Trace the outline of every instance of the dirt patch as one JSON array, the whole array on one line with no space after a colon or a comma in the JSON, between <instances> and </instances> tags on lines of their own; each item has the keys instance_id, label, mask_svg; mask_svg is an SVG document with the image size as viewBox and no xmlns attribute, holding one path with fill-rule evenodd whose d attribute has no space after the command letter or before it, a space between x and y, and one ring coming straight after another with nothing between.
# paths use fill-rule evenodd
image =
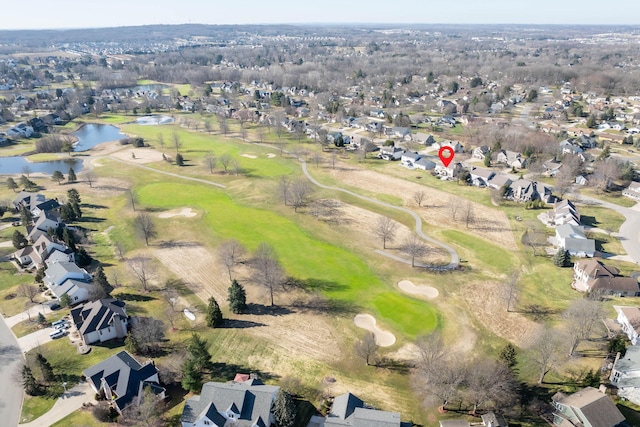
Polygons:
<instances>
[{"instance_id":1,"label":"dirt patch","mask_svg":"<svg viewBox=\"0 0 640 427\"><path fill-rule=\"evenodd\" d=\"M339 341L328 316L313 313L297 311L289 305L291 301L300 296L292 293L276 296L277 307L273 308L262 305L268 303L263 291L251 285L242 279L243 271L237 273L247 292L247 301L250 305L250 313L239 315L230 313L226 315L230 320L229 324L242 328L243 332L268 340L279 350L279 357L286 357L292 353L322 361L334 361L342 357ZM213 296L221 306L225 306L230 281L226 269L208 249L195 243L179 242L172 246L155 249L154 254L169 270L184 281L190 289L204 301Z\"/></svg>"},{"instance_id":2,"label":"dirt patch","mask_svg":"<svg viewBox=\"0 0 640 427\"><path fill-rule=\"evenodd\" d=\"M144 164L163 161L163 153L150 148L134 148L125 148L118 151L113 151L110 155L111 157L119 159L129 163Z\"/></svg>"},{"instance_id":3,"label":"dirt patch","mask_svg":"<svg viewBox=\"0 0 640 427\"><path fill-rule=\"evenodd\" d=\"M376 319L372 316L368 314L359 314L354 317L354 324L358 327L366 330L373 333L375 338L376 344L381 347L388 347L394 344L396 340L395 336L391 333L383 330L378 327L376 323Z\"/></svg>"},{"instance_id":4,"label":"dirt patch","mask_svg":"<svg viewBox=\"0 0 640 427\"><path fill-rule=\"evenodd\" d=\"M423 297L429 300L435 298L439 296L439 291L435 288L430 286L422 285L416 285L412 282L408 280L401 280L398 284L399 289L404 292L409 294Z\"/></svg>"},{"instance_id":5,"label":"dirt patch","mask_svg":"<svg viewBox=\"0 0 640 427\"><path fill-rule=\"evenodd\" d=\"M460 293L465 301L469 310L483 326L498 336L511 342L521 348L528 348L532 346L542 333L543 326L529 319L520 313L506 311L506 304L500 284L491 282L481 282L477 283L469 283L468 290Z\"/></svg>"},{"instance_id":6,"label":"dirt patch","mask_svg":"<svg viewBox=\"0 0 640 427\"><path fill-rule=\"evenodd\" d=\"M158 215L159 218L170 218L178 216L188 217L187 218L195 217L198 214L191 208L183 208L181 209L176 209L169 211L163 212L159 214Z\"/></svg>"},{"instance_id":7,"label":"dirt patch","mask_svg":"<svg viewBox=\"0 0 640 427\"><path fill-rule=\"evenodd\" d=\"M373 171L362 169L358 169L345 165L340 165L345 167L330 169L330 174L339 181L347 185L367 190L399 197L403 199L405 207L416 210L422 217L425 222L443 228L459 228L464 231L479 235L505 247L515 247L515 241L510 224L505 214L497 209L493 209L452 194L437 190L425 185L414 183ZM452 203L460 206L457 215L461 218L463 207L469 202L473 208L475 222L467 229L464 222L454 221L450 207ZM425 192L423 207L418 209L412 196L419 191Z\"/></svg>"}]
</instances>

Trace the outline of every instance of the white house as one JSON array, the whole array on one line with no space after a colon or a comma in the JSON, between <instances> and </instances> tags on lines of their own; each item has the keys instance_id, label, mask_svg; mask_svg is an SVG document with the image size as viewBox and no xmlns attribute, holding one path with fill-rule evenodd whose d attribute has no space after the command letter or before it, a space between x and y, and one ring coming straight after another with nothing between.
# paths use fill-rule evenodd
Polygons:
<instances>
[{"instance_id":1,"label":"white house","mask_svg":"<svg viewBox=\"0 0 640 427\"><path fill-rule=\"evenodd\" d=\"M611 372L610 379L613 384L618 388L618 396L624 398L637 405L640 405L640 347L635 345L628 347L623 357L618 353Z\"/></svg>"},{"instance_id":2,"label":"white house","mask_svg":"<svg viewBox=\"0 0 640 427\"><path fill-rule=\"evenodd\" d=\"M640 200L640 183L636 182L631 182L627 188L622 191L622 195L633 199Z\"/></svg>"},{"instance_id":3,"label":"white house","mask_svg":"<svg viewBox=\"0 0 640 427\"><path fill-rule=\"evenodd\" d=\"M618 315L616 319L617 323L620 324L622 330L628 337L632 345L637 345L640 334L640 307L622 306L612 306Z\"/></svg>"},{"instance_id":4,"label":"white house","mask_svg":"<svg viewBox=\"0 0 640 427\"><path fill-rule=\"evenodd\" d=\"M556 228L556 240L557 246L566 250L573 256L584 257L593 257L595 254L595 241L592 239L587 239L584 233L584 228L581 226L577 226L570 224L564 224Z\"/></svg>"},{"instance_id":5,"label":"white house","mask_svg":"<svg viewBox=\"0 0 640 427\"><path fill-rule=\"evenodd\" d=\"M494 177L495 173L491 170L483 168L472 167L470 171L471 178L472 182L472 185L483 188L488 186L490 180Z\"/></svg>"},{"instance_id":6,"label":"white house","mask_svg":"<svg viewBox=\"0 0 640 427\"><path fill-rule=\"evenodd\" d=\"M83 342L87 345L97 342L103 342L119 338L125 338L127 334L127 330L128 320L124 302L109 298L85 303L71 310L72 319L80 335Z\"/></svg>"},{"instance_id":7,"label":"white house","mask_svg":"<svg viewBox=\"0 0 640 427\"><path fill-rule=\"evenodd\" d=\"M378 154L378 158L389 161L392 160L400 160L402 156L404 150L398 147L392 146L382 146Z\"/></svg>"},{"instance_id":8,"label":"white house","mask_svg":"<svg viewBox=\"0 0 640 427\"><path fill-rule=\"evenodd\" d=\"M405 151L402 153L401 160L401 164L406 167L412 169L415 167L415 162L422 157L421 156L421 155L416 152Z\"/></svg>"},{"instance_id":9,"label":"white house","mask_svg":"<svg viewBox=\"0 0 640 427\"><path fill-rule=\"evenodd\" d=\"M460 142L456 142L447 140L445 141L437 142L432 145L434 147L439 150L441 148L446 146L452 148L454 151L454 153L458 153L463 152L463 146Z\"/></svg>"}]
</instances>

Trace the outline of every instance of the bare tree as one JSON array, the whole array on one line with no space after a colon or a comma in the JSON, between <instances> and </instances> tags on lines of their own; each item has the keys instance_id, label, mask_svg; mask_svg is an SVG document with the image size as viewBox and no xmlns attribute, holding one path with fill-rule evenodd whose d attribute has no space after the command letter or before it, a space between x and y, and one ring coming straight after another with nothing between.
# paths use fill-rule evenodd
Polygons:
<instances>
[{"instance_id":1,"label":"bare tree","mask_svg":"<svg viewBox=\"0 0 640 427\"><path fill-rule=\"evenodd\" d=\"M126 249L123 243L119 241L115 241L115 248L116 256L117 254L119 260L123 260L125 259Z\"/></svg>"},{"instance_id":2,"label":"bare tree","mask_svg":"<svg viewBox=\"0 0 640 427\"><path fill-rule=\"evenodd\" d=\"M546 235L539 227L536 223L530 223L522 238L522 243L532 248L533 257L537 255L537 249L543 247L547 245L547 240Z\"/></svg>"},{"instance_id":3,"label":"bare tree","mask_svg":"<svg viewBox=\"0 0 640 427\"><path fill-rule=\"evenodd\" d=\"M337 160L337 153L334 151L333 150L330 156L330 160L332 168L333 169L335 169L336 164Z\"/></svg>"},{"instance_id":4,"label":"bare tree","mask_svg":"<svg viewBox=\"0 0 640 427\"><path fill-rule=\"evenodd\" d=\"M290 195L290 191L292 183L287 176L282 176L279 181L278 188L278 193L279 199L283 201L284 205L287 206L289 201Z\"/></svg>"},{"instance_id":5,"label":"bare tree","mask_svg":"<svg viewBox=\"0 0 640 427\"><path fill-rule=\"evenodd\" d=\"M266 289L269 295L271 306L274 306L274 295L282 284L284 282L285 274L277 258L274 248L270 244L262 242L258 247L254 255L249 264L254 272L251 277L253 282Z\"/></svg>"},{"instance_id":6,"label":"bare tree","mask_svg":"<svg viewBox=\"0 0 640 427\"><path fill-rule=\"evenodd\" d=\"M168 304L172 311L178 311L177 306L179 294L176 288L169 285L175 281L167 281L167 287L163 290L162 294L163 298Z\"/></svg>"},{"instance_id":7,"label":"bare tree","mask_svg":"<svg viewBox=\"0 0 640 427\"><path fill-rule=\"evenodd\" d=\"M229 126L226 117L223 115L219 115L218 117L218 121L220 129L220 130L225 136L227 135L229 131Z\"/></svg>"},{"instance_id":8,"label":"bare tree","mask_svg":"<svg viewBox=\"0 0 640 427\"><path fill-rule=\"evenodd\" d=\"M295 207L294 208L294 212L297 212L297 209L306 206L309 202L309 198L312 192L313 192L313 188L310 183L303 179L299 179L292 183L289 190L291 206Z\"/></svg>"},{"instance_id":9,"label":"bare tree","mask_svg":"<svg viewBox=\"0 0 640 427\"><path fill-rule=\"evenodd\" d=\"M213 173L213 171L216 165L217 161L217 160L214 153L212 152L207 152L205 156L205 163L208 167L210 171L210 173Z\"/></svg>"},{"instance_id":10,"label":"bare tree","mask_svg":"<svg viewBox=\"0 0 640 427\"><path fill-rule=\"evenodd\" d=\"M134 225L138 232L144 237L146 245L147 247L149 244L149 239L157 236L157 231L154 223L150 216L146 213L139 213L134 220Z\"/></svg>"},{"instance_id":11,"label":"bare tree","mask_svg":"<svg viewBox=\"0 0 640 427\"><path fill-rule=\"evenodd\" d=\"M171 306L167 306L163 311L163 315L169 323L171 327L171 329L175 331L176 330L175 323L177 319L181 316L181 313L177 311Z\"/></svg>"},{"instance_id":12,"label":"bare tree","mask_svg":"<svg viewBox=\"0 0 640 427\"><path fill-rule=\"evenodd\" d=\"M152 277L152 271L150 265L150 259L142 257L136 257L129 260L128 265L130 269L141 284L142 288L146 291L148 290L149 283Z\"/></svg>"},{"instance_id":13,"label":"bare tree","mask_svg":"<svg viewBox=\"0 0 640 427\"><path fill-rule=\"evenodd\" d=\"M204 127L205 131L209 134L211 134L213 127L211 119L207 118L204 122Z\"/></svg>"},{"instance_id":14,"label":"bare tree","mask_svg":"<svg viewBox=\"0 0 640 427\"><path fill-rule=\"evenodd\" d=\"M164 135L162 133L158 133L158 137L157 137L159 145L161 150L164 148Z\"/></svg>"},{"instance_id":15,"label":"bare tree","mask_svg":"<svg viewBox=\"0 0 640 427\"><path fill-rule=\"evenodd\" d=\"M316 166L316 168L320 166L318 165L323 162L323 158L321 153L317 152L315 152L311 155L311 159L310 159Z\"/></svg>"},{"instance_id":16,"label":"bare tree","mask_svg":"<svg viewBox=\"0 0 640 427\"><path fill-rule=\"evenodd\" d=\"M418 368L415 372L415 379L414 384L418 388L418 392L423 398L434 397L438 400L440 406L444 411L448 403L459 395L460 387L463 383L466 377L467 371L464 365L460 360L452 358L442 358L434 362L434 365L428 370ZM424 372L428 372L428 376L425 376Z\"/></svg>"},{"instance_id":17,"label":"bare tree","mask_svg":"<svg viewBox=\"0 0 640 427\"><path fill-rule=\"evenodd\" d=\"M546 329L529 351L532 360L538 372L538 384L542 384L546 375L559 364L562 358L560 349L561 343L552 329Z\"/></svg>"},{"instance_id":18,"label":"bare tree","mask_svg":"<svg viewBox=\"0 0 640 427\"><path fill-rule=\"evenodd\" d=\"M35 297L39 294L39 290L37 286L28 284L22 284L18 286L17 293L20 296L28 298L30 303L34 303L34 301Z\"/></svg>"},{"instance_id":19,"label":"bare tree","mask_svg":"<svg viewBox=\"0 0 640 427\"><path fill-rule=\"evenodd\" d=\"M423 380L428 382L433 373L434 370L438 369L440 361L444 359L447 354L441 334L438 330L429 335L418 337L416 344L419 356L418 361L416 365L416 369L419 370Z\"/></svg>"},{"instance_id":20,"label":"bare tree","mask_svg":"<svg viewBox=\"0 0 640 427\"><path fill-rule=\"evenodd\" d=\"M426 193L423 191L418 191L414 193L413 198L416 203L418 207L421 207L422 201L423 203L425 196L426 198Z\"/></svg>"},{"instance_id":21,"label":"bare tree","mask_svg":"<svg viewBox=\"0 0 640 427\"><path fill-rule=\"evenodd\" d=\"M504 406L511 407L516 399L517 394L516 390L517 382L512 370L504 364L485 357L472 362L468 368L465 381L467 398L473 406L471 413L475 414L480 406L484 405L490 402L495 406Z\"/></svg>"},{"instance_id":22,"label":"bare tree","mask_svg":"<svg viewBox=\"0 0 640 427\"><path fill-rule=\"evenodd\" d=\"M142 388L142 395L122 411L122 415L119 420L119 424L126 426L145 427L160 427L166 424L162 421L163 404L162 400L153 391L149 386Z\"/></svg>"},{"instance_id":23,"label":"bare tree","mask_svg":"<svg viewBox=\"0 0 640 427\"><path fill-rule=\"evenodd\" d=\"M568 356L572 356L580 343L591 336L593 329L600 321L604 317L604 313L601 302L588 299L577 299L572 302L563 314L565 321L565 325L567 329L569 349Z\"/></svg>"},{"instance_id":24,"label":"bare tree","mask_svg":"<svg viewBox=\"0 0 640 427\"><path fill-rule=\"evenodd\" d=\"M401 252L407 255L411 258L411 263L412 267L415 267L415 262L416 258L421 258L427 253L428 249L422 240L413 232L404 242L399 248Z\"/></svg>"},{"instance_id":25,"label":"bare tree","mask_svg":"<svg viewBox=\"0 0 640 427\"><path fill-rule=\"evenodd\" d=\"M452 196L453 197L449 197L447 204L448 207L450 211L452 220L456 221L456 215L460 207L460 199Z\"/></svg>"},{"instance_id":26,"label":"bare tree","mask_svg":"<svg viewBox=\"0 0 640 427\"><path fill-rule=\"evenodd\" d=\"M502 285L503 289L503 293L506 304L506 311L511 313L511 304L514 300L517 301L517 284L519 280L519 272L512 272L509 276L506 282Z\"/></svg>"},{"instance_id":27,"label":"bare tree","mask_svg":"<svg viewBox=\"0 0 640 427\"><path fill-rule=\"evenodd\" d=\"M219 161L224 170L225 173L227 173L233 159L233 158L230 154L226 153L220 156Z\"/></svg>"},{"instance_id":28,"label":"bare tree","mask_svg":"<svg viewBox=\"0 0 640 427\"><path fill-rule=\"evenodd\" d=\"M470 224L474 223L475 221L475 216L474 212L473 205L470 201L467 201L463 208L462 213L462 219L465 223L466 228L469 228Z\"/></svg>"},{"instance_id":29,"label":"bare tree","mask_svg":"<svg viewBox=\"0 0 640 427\"><path fill-rule=\"evenodd\" d=\"M375 361L377 352L379 348L378 344L376 343L374 334L370 331L365 334L363 338L358 340L354 345L354 350L356 355L364 360L367 366L375 365Z\"/></svg>"},{"instance_id":30,"label":"bare tree","mask_svg":"<svg viewBox=\"0 0 640 427\"><path fill-rule=\"evenodd\" d=\"M236 176L238 175L242 172L242 168L240 163L238 159L236 158L235 158L231 160L231 165L230 165L234 172Z\"/></svg>"},{"instance_id":31,"label":"bare tree","mask_svg":"<svg viewBox=\"0 0 640 427\"><path fill-rule=\"evenodd\" d=\"M136 211L136 204L138 203L139 199L137 192L132 188L128 189L127 194L130 204L133 210Z\"/></svg>"},{"instance_id":32,"label":"bare tree","mask_svg":"<svg viewBox=\"0 0 640 427\"><path fill-rule=\"evenodd\" d=\"M90 170L86 172L83 175L84 180L89 184L90 188L91 188L93 183L97 181L97 177L93 171Z\"/></svg>"},{"instance_id":33,"label":"bare tree","mask_svg":"<svg viewBox=\"0 0 640 427\"><path fill-rule=\"evenodd\" d=\"M386 242L392 243L395 239L396 233L398 228L398 224L393 220L389 217L379 217L376 223L376 226L374 230L374 234L378 237L383 240L383 249L386 249Z\"/></svg>"},{"instance_id":34,"label":"bare tree","mask_svg":"<svg viewBox=\"0 0 640 427\"><path fill-rule=\"evenodd\" d=\"M227 268L230 280L233 280L232 273L234 267L243 259L246 254L246 249L241 243L234 239L222 243L218 248L218 257L221 263Z\"/></svg>"},{"instance_id":35,"label":"bare tree","mask_svg":"<svg viewBox=\"0 0 640 427\"><path fill-rule=\"evenodd\" d=\"M144 354L152 354L158 351L160 342L163 340L166 327L162 321L151 317L134 317L131 322L131 332L137 344L139 351Z\"/></svg>"},{"instance_id":36,"label":"bare tree","mask_svg":"<svg viewBox=\"0 0 640 427\"><path fill-rule=\"evenodd\" d=\"M182 145L181 139L179 133L176 131L175 130L172 134L172 141L177 154L178 153Z\"/></svg>"}]
</instances>

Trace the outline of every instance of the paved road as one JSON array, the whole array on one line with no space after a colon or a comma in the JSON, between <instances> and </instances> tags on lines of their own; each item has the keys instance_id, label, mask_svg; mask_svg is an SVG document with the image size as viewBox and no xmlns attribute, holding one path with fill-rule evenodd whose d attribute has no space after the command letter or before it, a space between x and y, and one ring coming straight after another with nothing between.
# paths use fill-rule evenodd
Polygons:
<instances>
[{"instance_id":1,"label":"paved road","mask_svg":"<svg viewBox=\"0 0 640 427\"><path fill-rule=\"evenodd\" d=\"M17 426L21 411L23 392L22 388L13 381L12 376L17 370L24 357L22 352L14 335L4 321L4 317L0 316L0 383L2 386L2 392L0 392L0 424L9 427Z\"/></svg>"},{"instance_id":2,"label":"paved road","mask_svg":"<svg viewBox=\"0 0 640 427\"><path fill-rule=\"evenodd\" d=\"M51 341L49 334L55 330L53 327L48 327L19 338L18 339L18 344L22 352L26 352L41 345L43 345ZM63 337L59 339L63 339Z\"/></svg>"},{"instance_id":3,"label":"paved road","mask_svg":"<svg viewBox=\"0 0 640 427\"><path fill-rule=\"evenodd\" d=\"M446 244L425 235L422 231L422 220L420 216L410 209L389 204L376 199L370 198L342 188L327 186L314 179L309 173L307 169L307 165L305 161L301 159L302 169L305 175L312 183L321 188L342 192L375 204L407 213L413 217L415 221L415 232L424 240L442 248L450 254L451 260L449 264L439 268L448 269L454 269L458 267L460 259L457 253L453 248Z\"/></svg>"},{"instance_id":4,"label":"paved road","mask_svg":"<svg viewBox=\"0 0 640 427\"><path fill-rule=\"evenodd\" d=\"M601 206L615 211L623 215L626 220L621 226L618 232L619 238L622 245L628 255L636 264L640 264L640 203L631 208L623 207L616 204L589 197L580 194L580 200L589 202L596 206Z\"/></svg>"}]
</instances>

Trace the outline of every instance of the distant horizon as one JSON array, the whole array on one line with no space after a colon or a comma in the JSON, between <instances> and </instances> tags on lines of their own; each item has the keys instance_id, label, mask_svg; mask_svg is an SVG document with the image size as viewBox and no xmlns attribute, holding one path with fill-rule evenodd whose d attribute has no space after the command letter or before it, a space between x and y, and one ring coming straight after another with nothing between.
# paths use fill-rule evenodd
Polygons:
<instances>
[{"instance_id":1,"label":"distant horizon","mask_svg":"<svg viewBox=\"0 0 640 427\"><path fill-rule=\"evenodd\" d=\"M528 0L458 0L453 8L451 4L437 0L405 0L397 4L380 6L365 0L326 0L302 4L297 0L243 0L241 5L200 0L112 0L107 4L95 4L81 0L59 0L54 3L43 0L32 0L29 4L29 13L25 14L23 8L15 7L3 9L3 21L0 30L65 30L111 28L134 26L199 24L206 25L427 25L559 25L640 26L640 2L636 0L619 0L614 7L603 7L601 2L594 0L542 0L532 3Z\"/></svg>"}]
</instances>

